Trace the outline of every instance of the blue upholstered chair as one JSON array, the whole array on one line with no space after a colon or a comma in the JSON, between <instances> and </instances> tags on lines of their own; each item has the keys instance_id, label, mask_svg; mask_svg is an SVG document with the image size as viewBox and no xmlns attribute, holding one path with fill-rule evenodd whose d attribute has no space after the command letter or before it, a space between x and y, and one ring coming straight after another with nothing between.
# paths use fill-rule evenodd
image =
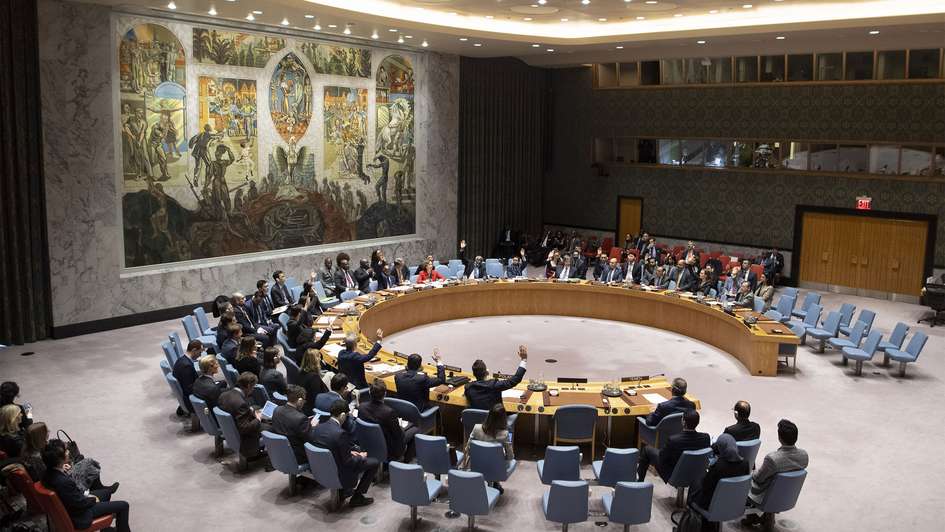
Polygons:
<instances>
[{"instance_id":1,"label":"blue upholstered chair","mask_svg":"<svg viewBox=\"0 0 945 532\"><path fill-rule=\"evenodd\" d=\"M418 432L424 434L435 433L437 416L439 410L439 406L432 406L421 413L417 407L411 402L400 399L390 397L386 397L384 402L394 410L399 417L418 427Z\"/></svg>"},{"instance_id":2,"label":"blue upholstered chair","mask_svg":"<svg viewBox=\"0 0 945 532\"><path fill-rule=\"evenodd\" d=\"M634 448L618 449L620 448L607 448L602 461L592 461L592 470L600 485L605 486L612 487L616 486L618 482L631 482L636 480L637 476L637 466L639 455L638 449Z\"/></svg>"},{"instance_id":3,"label":"blue upholstered chair","mask_svg":"<svg viewBox=\"0 0 945 532\"><path fill-rule=\"evenodd\" d=\"M203 307L197 307L193 309L193 315L196 320L198 327L202 335L215 335L215 328L211 327L206 313Z\"/></svg>"},{"instance_id":4,"label":"blue upholstered chair","mask_svg":"<svg viewBox=\"0 0 945 532\"><path fill-rule=\"evenodd\" d=\"M415 274L411 274L409 279L411 284L416 284L418 279L419 275ZM410 271L414 271L412 268Z\"/></svg>"},{"instance_id":5,"label":"blue upholstered chair","mask_svg":"<svg viewBox=\"0 0 945 532\"><path fill-rule=\"evenodd\" d=\"M168 342L162 342L161 346L165 356L166 360L172 369L176 361L179 356L172 344L169 340Z\"/></svg>"},{"instance_id":6,"label":"blue upholstered chair","mask_svg":"<svg viewBox=\"0 0 945 532\"><path fill-rule=\"evenodd\" d=\"M836 337L828 339L828 344L835 349L841 349L845 347L858 347L863 340L866 327L866 322L858 321L853 327L848 338L844 338Z\"/></svg>"},{"instance_id":7,"label":"blue upholstered chair","mask_svg":"<svg viewBox=\"0 0 945 532\"><path fill-rule=\"evenodd\" d=\"M793 320L788 321L787 324L793 328L793 326L798 325L804 327L805 329L816 328L818 323L820 322L820 316L823 308L818 304L814 304L809 307L805 314L803 321Z\"/></svg>"},{"instance_id":8,"label":"blue upholstered chair","mask_svg":"<svg viewBox=\"0 0 945 532\"><path fill-rule=\"evenodd\" d=\"M321 305L326 308L331 308L341 302L337 297L332 296L328 296L325 291L323 286L320 281L316 281L314 285L315 291Z\"/></svg>"},{"instance_id":9,"label":"blue upholstered chair","mask_svg":"<svg viewBox=\"0 0 945 532\"><path fill-rule=\"evenodd\" d=\"M172 371L172 369L166 360L162 360L158 363L161 369L163 374L166 375L170 374Z\"/></svg>"},{"instance_id":10,"label":"blue upholstered chair","mask_svg":"<svg viewBox=\"0 0 945 532\"><path fill-rule=\"evenodd\" d=\"M241 441L239 432L235 422L232 416L218 407L213 407L213 414L219 425L225 445L235 452L237 457L236 471L245 471L247 468L247 460L241 452Z\"/></svg>"},{"instance_id":11,"label":"blue upholstered chair","mask_svg":"<svg viewBox=\"0 0 945 532\"><path fill-rule=\"evenodd\" d=\"M486 270L486 276L494 278L500 278L504 277L504 273L502 264L496 261L496 262L485 262Z\"/></svg>"},{"instance_id":12,"label":"blue upholstered chair","mask_svg":"<svg viewBox=\"0 0 945 532\"><path fill-rule=\"evenodd\" d=\"M685 488L698 485L706 473L708 467L709 459L712 453L711 447L699 450L689 450L683 452L672 473L667 483L677 489L676 505L683 508L684 494Z\"/></svg>"},{"instance_id":13,"label":"blue upholstered chair","mask_svg":"<svg viewBox=\"0 0 945 532\"><path fill-rule=\"evenodd\" d=\"M566 405L558 408L554 415L554 423L553 444L556 445L560 442L567 443L574 443L591 442L591 460L595 459L597 409L589 405Z\"/></svg>"},{"instance_id":14,"label":"blue upholstered chair","mask_svg":"<svg viewBox=\"0 0 945 532\"><path fill-rule=\"evenodd\" d=\"M314 446L310 443L305 443L304 447L308 461L307 468L310 472L317 483L330 491L330 499L329 510L336 511L340 508L342 501L342 493L343 487L334 458L330 450Z\"/></svg>"},{"instance_id":15,"label":"blue upholstered chair","mask_svg":"<svg viewBox=\"0 0 945 532\"><path fill-rule=\"evenodd\" d=\"M208 435L214 438L214 451L216 456L222 456L223 452L223 447L222 432L210 410L209 410L205 401L191 394L189 398L202 430Z\"/></svg>"},{"instance_id":16,"label":"blue upholstered chair","mask_svg":"<svg viewBox=\"0 0 945 532\"><path fill-rule=\"evenodd\" d=\"M653 486L650 482L619 482L616 486L613 494L607 493L602 496L602 501L606 515L611 523L623 525L624 532L628 532L631 525L643 524L650 521L652 504Z\"/></svg>"},{"instance_id":17,"label":"blue upholstered chair","mask_svg":"<svg viewBox=\"0 0 945 532\"><path fill-rule=\"evenodd\" d=\"M792 372L796 373L797 345L784 343L778 345L778 356L779 360L784 359L785 367L792 367ZM798 337L801 345L805 344L806 340L807 329L801 324L787 324L794 335ZM789 359L793 359L793 365L789 364Z\"/></svg>"},{"instance_id":18,"label":"blue upholstered chair","mask_svg":"<svg viewBox=\"0 0 945 532\"><path fill-rule=\"evenodd\" d=\"M709 297L715 299L713 298L717 298L718 292L715 288L711 288L709 291Z\"/></svg>"},{"instance_id":19,"label":"blue upholstered chair","mask_svg":"<svg viewBox=\"0 0 945 532\"><path fill-rule=\"evenodd\" d=\"M503 445L495 442L485 442L472 440L469 447L470 459L470 470L480 473L487 482L504 482L509 478L516 468L518 461L514 459L506 461Z\"/></svg>"},{"instance_id":20,"label":"blue upholstered chair","mask_svg":"<svg viewBox=\"0 0 945 532\"><path fill-rule=\"evenodd\" d=\"M262 441L271 464L274 469L288 475L289 479L289 494L294 496L297 492L298 482L298 476L302 475L310 471L310 467L309 463L299 464L291 445L286 437L269 431L261 431Z\"/></svg>"},{"instance_id":21,"label":"blue upholstered chair","mask_svg":"<svg viewBox=\"0 0 945 532\"><path fill-rule=\"evenodd\" d=\"M302 285L297 285L289 287L291 297L293 301L298 301L298 300L302 293L303 289Z\"/></svg>"},{"instance_id":22,"label":"blue upholstered chair","mask_svg":"<svg viewBox=\"0 0 945 532\"><path fill-rule=\"evenodd\" d=\"M914 363L917 359L927 341L928 337L924 332L918 331L912 337L905 350L893 349L887 349L886 354L890 359L899 362L899 377L905 377L906 363Z\"/></svg>"},{"instance_id":23,"label":"blue upholstered chair","mask_svg":"<svg viewBox=\"0 0 945 532\"><path fill-rule=\"evenodd\" d=\"M164 377L170 388L173 394L177 400L181 409L185 411L188 409L184 397L182 389L179 383L172 373L166 372Z\"/></svg>"},{"instance_id":24,"label":"blue upholstered chair","mask_svg":"<svg viewBox=\"0 0 945 532\"><path fill-rule=\"evenodd\" d=\"M388 452L385 438L382 430L379 424L367 422L361 419L355 419L355 438L361 448L368 453L368 457L376 459L379 463L379 473L383 473L384 466L388 461Z\"/></svg>"},{"instance_id":25,"label":"blue upholstered chair","mask_svg":"<svg viewBox=\"0 0 945 532\"><path fill-rule=\"evenodd\" d=\"M840 309L841 317L840 326L843 327L850 325L852 318L854 311L855 313L856 305L849 303L843 303Z\"/></svg>"},{"instance_id":26,"label":"blue upholstered chair","mask_svg":"<svg viewBox=\"0 0 945 532\"><path fill-rule=\"evenodd\" d=\"M763 314L769 318L784 323L789 321L795 304L796 298L786 295L781 295L775 308L767 311Z\"/></svg>"},{"instance_id":27,"label":"blue upholstered chair","mask_svg":"<svg viewBox=\"0 0 945 532\"><path fill-rule=\"evenodd\" d=\"M283 361L287 358L291 358L290 354L292 355L296 353L296 349L289 346L287 338L285 332L282 328L278 328L276 332L276 339L279 345L282 347L284 356L283 357Z\"/></svg>"},{"instance_id":28,"label":"blue upholstered chair","mask_svg":"<svg viewBox=\"0 0 945 532\"><path fill-rule=\"evenodd\" d=\"M290 318L287 312L284 312L279 314L277 319L280 325L280 327L283 332L287 331L287 327L290 320Z\"/></svg>"},{"instance_id":29,"label":"blue upholstered chair","mask_svg":"<svg viewBox=\"0 0 945 532\"><path fill-rule=\"evenodd\" d=\"M433 436L422 434L417 434L414 440L417 463L423 468L424 472L434 475L439 480L443 474L448 474L451 467L448 444L446 438L441 436ZM458 461L462 461L462 453L458 453Z\"/></svg>"},{"instance_id":30,"label":"blue upholstered chair","mask_svg":"<svg viewBox=\"0 0 945 532\"><path fill-rule=\"evenodd\" d=\"M300 369L293 358L288 356L280 358L285 368L287 384L296 384L299 382L300 374Z\"/></svg>"},{"instance_id":31,"label":"blue upholstered chair","mask_svg":"<svg viewBox=\"0 0 945 532\"><path fill-rule=\"evenodd\" d=\"M453 277L452 271L449 266L444 265L440 264L434 267L435 271L439 273L447 279L449 279Z\"/></svg>"},{"instance_id":32,"label":"blue upholstered chair","mask_svg":"<svg viewBox=\"0 0 945 532\"><path fill-rule=\"evenodd\" d=\"M846 365L848 360L855 360L855 375L862 375L862 366L863 362L872 359L877 347L881 340L882 334L878 331L874 331L869 334L862 347L846 347L842 348L843 363Z\"/></svg>"},{"instance_id":33,"label":"blue upholstered chair","mask_svg":"<svg viewBox=\"0 0 945 532\"><path fill-rule=\"evenodd\" d=\"M638 426L638 448L642 442L659 449L668 438L682 431L682 413L675 413L666 416L655 426L651 426L647 424L644 416L637 416Z\"/></svg>"},{"instance_id":34,"label":"blue upholstered chair","mask_svg":"<svg viewBox=\"0 0 945 532\"><path fill-rule=\"evenodd\" d=\"M184 355L185 351L181 340L179 335L176 330L168 334L168 338L172 345L174 349L176 354L176 358Z\"/></svg>"},{"instance_id":35,"label":"blue upholstered chair","mask_svg":"<svg viewBox=\"0 0 945 532\"><path fill-rule=\"evenodd\" d=\"M675 280L670 280L667 288L669 290L675 290L676 288L676 284Z\"/></svg>"},{"instance_id":36,"label":"blue upholstered chair","mask_svg":"<svg viewBox=\"0 0 945 532\"><path fill-rule=\"evenodd\" d=\"M463 426L464 435L463 439L464 443L468 439L473 427L477 424L483 423L487 417L488 411L480 409L467 408L461 411L461 422Z\"/></svg>"},{"instance_id":37,"label":"blue upholstered chair","mask_svg":"<svg viewBox=\"0 0 945 532\"><path fill-rule=\"evenodd\" d=\"M760 313L764 311L765 307L765 300L757 296L753 296L753 311Z\"/></svg>"},{"instance_id":38,"label":"blue upholstered chair","mask_svg":"<svg viewBox=\"0 0 945 532\"><path fill-rule=\"evenodd\" d=\"M759 452L761 443L761 439L751 439L753 440L748 440L736 442L737 449L741 457L749 463L751 469L754 470L757 456Z\"/></svg>"},{"instance_id":39,"label":"blue upholstered chair","mask_svg":"<svg viewBox=\"0 0 945 532\"><path fill-rule=\"evenodd\" d=\"M228 386L232 387L236 386L236 382L239 376L239 372L232 366L228 364L221 364L220 367Z\"/></svg>"},{"instance_id":40,"label":"blue upholstered chair","mask_svg":"<svg viewBox=\"0 0 945 532\"><path fill-rule=\"evenodd\" d=\"M272 402L279 406L283 405L287 403L287 397L275 390L270 398Z\"/></svg>"},{"instance_id":41,"label":"blue upholstered chair","mask_svg":"<svg viewBox=\"0 0 945 532\"><path fill-rule=\"evenodd\" d=\"M773 530L774 515L794 508L807 475L806 469L796 471L777 473L765 491L761 503L756 506L764 513L763 520L764 530Z\"/></svg>"},{"instance_id":42,"label":"blue upholstered chair","mask_svg":"<svg viewBox=\"0 0 945 532\"><path fill-rule=\"evenodd\" d=\"M357 290L346 290L340 294L341 302L347 301L353 299L361 293Z\"/></svg>"},{"instance_id":43,"label":"blue upholstered chair","mask_svg":"<svg viewBox=\"0 0 945 532\"><path fill-rule=\"evenodd\" d=\"M708 508L703 508L694 502L690 506L702 516L704 520L715 523L717 531L722 522L734 520L739 518L745 513L745 505L751 485L751 474L720 479L716 487Z\"/></svg>"},{"instance_id":44,"label":"blue upholstered chair","mask_svg":"<svg viewBox=\"0 0 945 532\"><path fill-rule=\"evenodd\" d=\"M215 335L202 335L198 328L196 321L192 315L188 315L181 320L189 340L189 341L198 340L203 344L205 348L214 347L216 346L216 339Z\"/></svg>"},{"instance_id":45,"label":"blue upholstered chair","mask_svg":"<svg viewBox=\"0 0 945 532\"><path fill-rule=\"evenodd\" d=\"M876 315L873 311L864 308L858 315L857 322L861 321L865 323L866 327L863 334L869 334ZM847 326L840 326L840 333L846 336L850 336L853 327Z\"/></svg>"},{"instance_id":46,"label":"blue upholstered chair","mask_svg":"<svg viewBox=\"0 0 945 532\"><path fill-rule=\"evenodd\" d=\"M499 497L499 491L486 485L483 475L476 472L470 472L453 469L448 474L449 493L450 499L449 505L451 510L457 513L467 515L469 530L475 530L475 516L488 515L494 507Z\"/></svg>"},{"instance_id":47,"label":"blue upholstered chair","mask_svg":"<svg viewBox=\"0 0 945 532\"><path fill-rule=\"evenodd\" d=\"M812 337L818 341L818 352L823 353L827 339L837 337L839 327L839 323L841 316L838 311L830 311L820 327L814 327L808 328L807 333L809 337Z\"/></svg>"},{"instance_id":48,"label":"blue upholstered chair","mask_svg":"<svg viewBox=\"0 0 945 532\"><path fill-rule=\"evenodd\" d=\"M496 258L486 258L485 261L486 264L494 263L499 264L501 263L500 259Z\"/></svg>"},{"instance_id":49,"label":"blue upholstered chair","mask_svg":"<svg viewBox=\"0 0 945 532\"><path fill-rule=\"evenodd\" d=\"M876 348L884 353L884 360L883 364L888 366L889 362L888 354L885 354L887 350L892 349L901 350L902 345L907 334L910 329L908 325L902 322L898 322L894 328L887 342L882 340Z\"/></svg>"},{"instance_id":50,"label":"blue upholstered chair","mask_svg":"<svg viewBox=\"0 0 945 532\"><path fill-rule=\"evenodd\" d=\"M792 315L803 320L806 316L811 306L820 304L821 299L821 295L815 292L807 292L800 309L796 309L792 311Z\"/></svg>"},{"instance_id":51,"label":"blue upholstered chair","mask_svg":"<svg viewBox=\"0 0 945 532\"><path fill-rule=\"evenodd\" d=\"M562 524L562 532L567 532L568 525L588 521L588 506L589 486L586 481L578 480L571 481L563 480L555 480L548 491L543 496L543 510L546 520Z\"/></svg>"},{"instance_id":52,"label":"blue upholstered chair","mask_svg":"<svg viewBox=\"0 0 945 532\"><path fill-rule=\"evenodd\" d=\"M537 461L536 465L540 480L544 485L551 485L554 480L580 480L580 452L578 446L547 446L545 452L544 458Z\"/></svg>"},{"instance_id":53,"label":"blue upholstered chair","mask_svg":"<svg viewBox=\"0 0 945 532\"><path fill-rule=\"evenodd\" d=\"M438 480L425 479L423 469L419 465L396 462L389 463L391 497L393 501L410 507L411 515L411 528L415 527L418 520L417 511L418 506L429 506L444 489L443 483Z\"/></svg>"},{"instance_id":54,"label":"blue upholstered chair","mask_svg":"<svg viewBox=\"0 0 945 532\"><path fill-rule=\"evenodd\" d=\"M450 277L455 277L459 274L462 274L465 268L465 266L461 259L449 259L447 266L450 273Z\"/></svg>"}]
</instances>

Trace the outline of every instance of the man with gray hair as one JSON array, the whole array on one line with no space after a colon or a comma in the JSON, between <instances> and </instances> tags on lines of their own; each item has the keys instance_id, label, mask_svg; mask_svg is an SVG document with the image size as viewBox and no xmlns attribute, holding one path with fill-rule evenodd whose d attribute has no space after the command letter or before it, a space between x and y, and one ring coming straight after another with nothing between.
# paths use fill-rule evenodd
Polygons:
<instances>
[{"instance_id":1,"label":"man with gray hair","mask_svg":"<svg viewBox=\"0 0 945 532\"><path fill-rule=\"evenodd\" d=\"M685 397L687 390L687 383L685 379L678 377L672 380L671 390L672 398L659 404L653 412L647 416L646 421L647 425L654 426L658 424L662 419L668 415L676 413L682 413L691 410L695 410L695 404Z\"/></svg>"},{"instance_id":2,"label":"man with gray hair","mask_svg":"<svg viewBox=\"0 0 945 532\"><path fill-rule=\"evenodd\" d=\"M364 364L370 361L374 358L381 347L380 341L383 336L383 331L379 328L376 332L376 340L370 351L366 354L362 354L357 351L357 344L358 336L352 333L346 336L344 349L340 351L337 362L339 371L347 375L350 381L356 388L361 389L368 387L368 384L366 380Z\"/></svg>"}]
</instances>

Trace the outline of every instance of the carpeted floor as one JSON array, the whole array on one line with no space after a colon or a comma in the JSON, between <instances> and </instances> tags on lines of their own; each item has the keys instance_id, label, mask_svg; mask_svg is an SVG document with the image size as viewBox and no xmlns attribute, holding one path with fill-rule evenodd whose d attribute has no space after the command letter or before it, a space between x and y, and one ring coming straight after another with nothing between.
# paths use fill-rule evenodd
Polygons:
<instances>
[{"instance_id":1,"label":"carpeted floor","mask_svg":"<svg viewBox=\"0 0 945 532\"><path fill-rule=\"evenodd\" d=\"M907 378L899 379L894 369L866 363L863 377L852 377L852 367L842 367L836 354L817 355L811 348L800 348L797 375L782 374L775 378L751 377L734 358L710 346L666 332L625 324L572 318L534 317L497 317L431 325L389 336L387 343L401 351L428 352L438 345L448 361L465 367L481 356L493 370L506 371L515 367L515 347L522 342L530 347L529 377L583 376L602 379L614 374L666 373L685 377L703 405L701 429L715 436L731 421L731 407L738 398L752 401L754 419L762 425L762 455L776 448L776 422L785 416L799 425L799 445L811 454L809 475L797 508L779 517L778 529L812 531L939 530L945 498L939 486L945 467L937 456L945 437L945 418L937 404L945 392L945 328L914 324L926 312L919 306L825 293L823 302L829 310L846 301L878 311L875 327L887 333L899 319L932 336L918 364L909 366ZM372 488L373 507L328 514L326 492L311 487L289 498L285 475L265 472L260 465L243 474L232 473L232 453L219 460L212 456L212 440L201 433L191 434L173 414L176 406L157 365L163 358L159 345L171 329L182 329L176 320L62 340L43 342L0 350L0 379L19 382L22 401L31 401L36 417L55 429L66 428L83 452L102 461L104 482L122 481L118 497L131 502L131 526L138 531L218 529L235 530L292 530L336 528L340 530L408 530L408 509L391 501L386 483ZM492 515L476 520L479 530L554 530L558 527L543 520L540 485L533 461L522 460ZM669 530L674 491L652 476L655 486L652 521L638 530ZM445 519L446 503L420 509L421 530L462 530L466 521ZM591 521L571 528L590 531L602 513L600 497L606 488L591 486ZM594 478L588 465L581 476ZM741 529L734 522L726 529Z\"/></svg>"}]
</instances>

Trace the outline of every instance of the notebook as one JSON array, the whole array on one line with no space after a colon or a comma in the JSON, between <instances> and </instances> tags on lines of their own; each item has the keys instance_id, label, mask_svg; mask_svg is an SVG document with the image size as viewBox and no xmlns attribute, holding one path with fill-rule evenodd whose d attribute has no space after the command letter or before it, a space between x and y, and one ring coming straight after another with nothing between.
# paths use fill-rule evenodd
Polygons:
<instances>
[{"instance_id":1,"label":"notebook","mask_svg":"<svg viewBox=\"0 0 945 532\"><path fill-rule=\"evenodd\" d=\"M261 412L262 416L268 419L271 419L275 410L277 406L276 404L272 402L267 400L267 401L263 408Z\"/></svg>"}]
</instances>

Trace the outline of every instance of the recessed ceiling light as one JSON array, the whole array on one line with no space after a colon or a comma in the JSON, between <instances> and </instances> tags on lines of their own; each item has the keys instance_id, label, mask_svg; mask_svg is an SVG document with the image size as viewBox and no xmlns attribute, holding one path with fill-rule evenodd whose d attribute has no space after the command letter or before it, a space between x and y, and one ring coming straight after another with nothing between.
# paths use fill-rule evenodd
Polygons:
<instances>
[{"instance_id":1,"label":"recessed ceiling light","mask_svg":"<svg viewBox=\"0 0 945 532\"><path fill-rule=\"evenodd\" d=\"M245 20L254 21L255 19L255 15L254 17L253 13L249 13L245 18L247 19Z\"/></svg>"},{"instance_id":2,"label":"recessed ceiling light","mask_svg":"<svg viewBox=\"0 0 945 532\"><path fill-rule=\"evenodd\" d=\"M473 47L474 46L477 47L481 47L482 45L482 43L474 43Z\"/></svg>"},{"instance_id":3,"label":"recessed ceiling light","mask_svg":"<svg viewBox=\"0 0 945 532\"><path fill-rule=\"evenodd\" d=\"M422 47L428 47L428 42L425 40L423 40L421 44Z\"/></svg>"},{"instance_id":4,"label":"recessed ceiling light","mask_svg":"<svg viewBox=\"0 0 945 532\"><path fill-rule=\"evenodd\" d=\"M403 36L399 36L397 41L399 44L403 44L404 43L404 39Z\"/></svg>"},{"instance_id":5,"label":"recessed ceiling light","mask_svg":"<svg viewBox=\"0 0 945 532\"><path fill-rule=\"evenodd\" d=\"M674 17L680 17L684 16L684 15L680 13L676 13L675 15L674 13Z\"/></svg>"},{"instance_id":6,"label":"recessed ceiling light","mask_svg":"<svg viewBox=\"0 0 945 532\"><path fill-rule=\"evenodd\" d=\"M706 41L704 40L699 40L698 39L697 44L703 45L701 44L706 44Z\"/></svg>"},{"instance_id":7,"label":"recessed ceiling light","mask_svg":"<svg viewBox=\"0 0 945 532\"><path fill-rule=\"evenodd\" d=\"M590 4L590 0L581 0L581 2L583 5L587 5ZM550 51L554 51L551 49L547 50Z\"/></svg>"},{"instance_id":8,"label":"recessed ceiling light","mask_svg":"<svg viewBox=\"0 0 945 532\"><path fill-rule=\"evenodd\" d=\"M372 40L373 39L377 39L379 38L378 34L376 30L374 30L371 35Z\"/></svg>"},{"instance_id":9,"label":"recessed ceiling light","mask_svg":"<svg viewBox=\"0 0 945 532\"><path fill-rule=\"evenodd\" d=\"M468 41L468 38L464 37L462 37L458 39L463 42Z\"/></svg>"},{"instance_id":10,"label":"recessed ceiling light","mask_svg":"<svg viewBox=\"0 0 945 532\"><path fill-rule=\"evenodd\" d=\"M394 28L389 28L388 32L397 32L398 30Z\"/></svg>"},{"instance_id":11,"label":"recessed ceiling light","mask_svg":"<svg viewBox=\"0 0 945 532\"><path fill-rule=\"evenodd\" d=\"M287 18L283 18L283 20L279 23L284 26L288 26L290 23Z\"/></svg>"},{"instance_id":12,"label":"recessed ceiling light","mask_svg":"<svg viewBox=\"0 0 945 532\"><path fill-rule=\"evenodd\" d=\"M335 24L328 24L327 27L331 29L333 29L337 28L337 25Z\"/></svg>"},{"instance_id":13,"label":"recessed ceiling light","mask_svg":"<svg viewBox=\"0 0 945 532\"><path fill-rule=\"evenodd\" d=\"M174 10L177 8L176 4L172 1L167 4L167 8L173 10Z\"/></svg>"},{"instance_id":14,"label":"recessed ceiling light","mask_svg":"<svg viewBox=\"0 0 945 532\"><path fill-rule=\"evenodd\" d=\"M545 51L552 53L555 51L555 50L551 48L550 48Z\"/></svg>"},{"instance_id":15,"label":"recessed ceiling light","mask_svg":"<svg viewBox=\"0 0 945 532\"><path fill-rule=\"evenodd\" d=\"M621 50L619 49L624 49L624 46L620 45L616 46L616 49Z\"/></svg>"},{"instance_id":16,"label":"recessed ceiling light","mask_svg":"<svg viewBox=\"0 0 945 532\"><path fill-rule=\"evenodd\" d=\"M538 4L543 5L545 5L547 2L547 0L537 0Z\"/></svg>"},{"instance_id":17,"label":"recessed ceiling light","mask_svg":"<svg viewBox=\"0 0 945 532\"><path fill-rule=\"evenodd\" d=\"M316 23L313 27L314 30L319 31L322 29L320 24Z\"/></svg>"},{"instance_id":18,"label":"recessed ceiling light","mask_svg":"<svg viewBox=\"0 0 945 532\"><path fill-rule=\"evenodd\" d=\"M656 0L646 0L644 3L654 5L652 4L656 4L659 2Z\"/></svg>"},{"instance_id":19,"label":"recessed ceiling light","mask_svg":"<svg viewBox=\"0 0 945 532\"><path fill-rule=\"evenodd\" d=\"M784 40L787 38L784 36L776 36L776 40Z\"/></svg>"},{"instance_id":20,"label":"recessed ceiling light","mask_svg":"<svg viewBox=\"0 0 945 532\"><path fill-rule=\"evenodd\" d=\"M881 32L878 30L872 30L868 32L870 33L868 34L873 35L877 35Z\"/></svg>"},{"instance_id":21,"label":"recessed ceiling light","mask_svg":"<svg viewBox=\"0 0 945 532\"><path fill-rule=\"evenodd\" d=\"M212 7L208 10L208 14L212 16L216 16L218 14L216 9L214 8L216 7Z\"/></svg>"},{"instance_id":22,"label":"recessed ceiling light","mask_svg":"<svg viewBox=\"0 0 945 532\"><path fill-rule=\"evenodd\" d=\"M540 46L540 44L532 44L531 46L534 48L539 48Z\"/></svg>"},{"instance_id":23,"label":"recessed ceiling light","mask_svg":"<svg viewBox=\"0 0 945 532\"><path fill-rule=\"evenodd\" d=\"M350 35L351 34L351 30L350 26L346 25L344 31L343 29L343 33L346 35Z\"/></svg>"},{"instance_id":24,"label":"recessed ceiling light","mask_svg":"<svg viewBox=\"0 0 945 532\"><path fill-rule=\"evenodd\" d=\"M607 18L602 17L597 19L600 22L606 22L607 20Z\"/></svg>"},{"instance_id":25,"label":"recessed ceiling light","mask_svg":"<svg viewBox=\"0 0 945 532\"><path fill-rule=\"evenodd\" d=\"M263 13L263 12L259 10L255 10L251 12L256 15L262 15Z\"/></svg>"},{"instance_id":26,"label":"recessed ceiling light","mask_svg":"<svg viewBox=\"0 0 945 532\"><path fill-rule=\"evenodd\" d=\"M645 20L646 17L642 16L638 16L637 15L636 20Z\"/></svg>"},{"instance_id":27,"label":"recessed ceiling light","mask_svg":"<svg viewBox=\"0 0 945 532\"><path fill-rule=\"evenodd\" d=\"M448 14L452 16L456 16L458 14L455 12L448 12Z\"/></svg>"},{"instance_id":28,"label":"recessed ceiling light","mask_svg":"<svg viewBox=\"0 0 945 532\"><path fill-rule=\"evenodd\" d=\"M488 19L492 19L495 17L491 15L486 15L485 18Z\"/></svg>"},{"instance_id":29,"label":"recessed ceiling light","mask_svg":"<svg viewBox=\"0 0 945 532\"><path fill-rule=\"evenodd\" d=\"M407 39L411 39L414 37L411 35L405 35L403 36Z\"/></svg>"},{"instance_id":30,"label":"recessed ceiling light","mask_svg":"<svg viewBox=\"0 0 945 532\"><path fill-rule=\"evenodd\" d=\"M307 14L303 16L307 19L314 19L314 15Z\"/></svg>"},{"instance_id":31,"label":"recessed ceiling light","mask_svg":"<svg viewBox=\"0 0 945 532\"><path fill-rule=\"evenodd\" d=\"M742 8L746 9L750 9L754 7L753 6L752 4L744 4L743 3Z\"/></svg>"},{"instance_id":32,"label":"recessed ceiling light","mask_svg":"<svg viewBox=\"0 0 945 532\"><path fill-rule=\"evenodd\" d=\"M531 21L534 19L530 17L524 17L523 20L526 21Z\"/></svg>"},{"instance_id":33,"label":"recessed ceiling light","mask_svg":"<svg viewBox=\"0 0 945 532\"><path fill-rule=\"evenodd\" d=\"M560 21L563 22L567 22L570 20L567 18L561 18Z\"/></svg>"},{"instance_id":34,"label":"recessed ceiling light","mask_svg":"<svg viewBox=\"0 0 945 532\"><path fill-rule=\"evenodd\" d=\"M709 14L716 14L720 11L716 9L714 9L709 11Z\"/></svg>"}]
</instances>

